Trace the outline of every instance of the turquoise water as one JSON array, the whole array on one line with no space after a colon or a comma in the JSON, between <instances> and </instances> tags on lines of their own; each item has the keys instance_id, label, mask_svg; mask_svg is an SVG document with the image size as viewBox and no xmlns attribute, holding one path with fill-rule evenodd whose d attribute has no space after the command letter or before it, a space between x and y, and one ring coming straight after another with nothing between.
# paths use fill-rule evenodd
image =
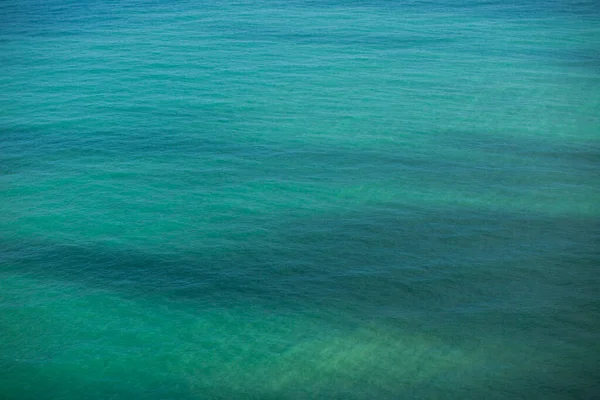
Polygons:
<instances>
[{"instance_id":1,"label":"turquoise water","mask_svg":"<svg viewBox=\"0 0 600 400\"><path fill-rule=\"evenodd\" d=\"M592 399L600 393L600 315L598 261L600 225L600 8L595 1L442 0L438 1L143 1L3 0L0 9L0 399Z\"/></svg>"}]
</instances>

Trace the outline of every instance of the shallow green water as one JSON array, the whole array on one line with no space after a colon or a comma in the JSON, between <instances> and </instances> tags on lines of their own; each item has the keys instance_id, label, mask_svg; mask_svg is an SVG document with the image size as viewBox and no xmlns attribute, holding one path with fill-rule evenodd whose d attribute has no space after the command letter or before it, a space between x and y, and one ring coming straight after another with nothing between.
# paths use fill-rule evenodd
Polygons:
<instances>
[{"instance_id":1,"label":"shallow green water","mask_svg":"<svg viewBox=\"0 0 600 400\"><path fill-rule=\"evenodd\" d=\"M600 391L598 274L600 122L600 9L594 1L475 2L375 1L88 2L11 0L0 3L0 331L0 399L292 399L315 398L362 399L516 399L591 399Z\"/></svg>"}]
</instances>

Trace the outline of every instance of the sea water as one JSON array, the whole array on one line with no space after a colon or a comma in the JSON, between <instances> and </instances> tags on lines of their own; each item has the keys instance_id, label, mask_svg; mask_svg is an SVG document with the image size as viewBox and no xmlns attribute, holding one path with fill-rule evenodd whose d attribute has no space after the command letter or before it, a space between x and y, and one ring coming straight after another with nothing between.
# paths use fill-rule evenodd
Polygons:
<instances>
[{"instance_id":1,"label":"sea water","mask_svg":"<svg viewBox=\"0 0 600 400\"><path fill-rule=\"evenodd\" d=\"M0 399L592 399L600 393L599 205L600 117L600 7L595 0L325 0L119 1L97 0L3 0L0 8Z\"/></svg>"}]
</instances>

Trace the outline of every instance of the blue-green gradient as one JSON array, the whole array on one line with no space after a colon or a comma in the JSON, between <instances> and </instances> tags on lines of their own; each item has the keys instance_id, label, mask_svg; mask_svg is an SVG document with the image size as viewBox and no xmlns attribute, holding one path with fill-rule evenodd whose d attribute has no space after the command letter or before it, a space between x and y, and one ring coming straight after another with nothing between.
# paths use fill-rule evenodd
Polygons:
<instances>
[{"instance_id":1,"label":"blue-green gradient","mask_svg":"<svg viewBox=\"0 0 600 400\"><path fill-rule=\"evenodd\" d=\"M4 0L0 2L0 390L1 399L545 399L592 399L600 393L600 286L598 241L600 234L600 7L596 0L397 0L217 0L198 1Z\"/></svg>"}]
</instances>

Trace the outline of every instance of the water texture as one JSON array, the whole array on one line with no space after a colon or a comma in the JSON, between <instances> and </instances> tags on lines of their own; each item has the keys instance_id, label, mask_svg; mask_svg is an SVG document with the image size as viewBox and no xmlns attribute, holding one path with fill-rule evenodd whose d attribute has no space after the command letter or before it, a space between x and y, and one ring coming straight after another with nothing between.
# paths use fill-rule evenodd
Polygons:
<instances>
[{"instance_id":1,"label":"water texture","mask_svg":"<svg viewBox=\"0 0 600 400\"><path fill-rule=\"evenodd\" d=\"M598 245L600 233L600 6L593 0L288 1L145 1L3 0L0 4L0 399L591 399L600 395L600 286Z\"/></svg>"}]
</instances>

